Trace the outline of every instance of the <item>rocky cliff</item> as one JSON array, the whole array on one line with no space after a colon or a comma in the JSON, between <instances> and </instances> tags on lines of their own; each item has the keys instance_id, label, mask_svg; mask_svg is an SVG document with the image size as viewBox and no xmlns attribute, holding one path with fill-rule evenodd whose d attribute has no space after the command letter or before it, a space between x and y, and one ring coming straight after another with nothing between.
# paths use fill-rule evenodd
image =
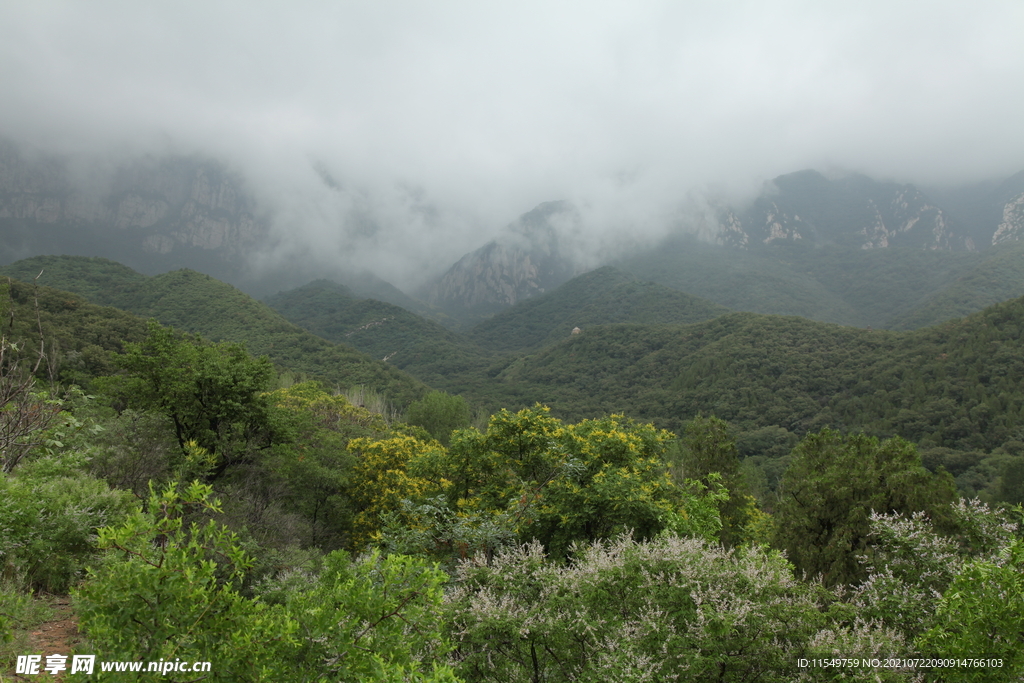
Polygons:
<instances>
[{"instance_id":1,"label":"rocky cliff","mask_svg":"<svg viewBox=\"0 0 1024 683\"><path fill-rule=\"evenodd\" d=\"M255 199L245 192L241 178L212 161L190 157L137 160L106 173L74 172L67 161L56 157L27 157L9 142L0 143L0 227L6 236L0 255L6 260L42 253L51 253L57 244L60 252L118 257L129 265L147 270L171 265L184 254L206 253L213 261L238 262L267 235L268 223L259 216Z\"/></svg>"},{"instance_id":2,"label":"rocky cliff","mask_svg":"<svg viewBox=\"0 0 1024 683\"><path fill-rule=\"evenodd\" d=\"M572 240L582 231L581 219L577 210L567 202L547 202L526 213L505 229L499 237L480 248L464 256L424 293L429 303L443 309L472 317L485 316L562 284L582 270L573 257Z\"/></svg>"},{"instance_id":3,"label":"rocky cliff","mask_svg":"<svg viewBox=\"0 0 1024 683\"><path fill-rule=\"evenodd\" d=\"M869 249L896 246L948 250L975 250L974 240L950 216L913 185L879 182L863 176L855 175L830 180L816 171L802 171L778 177L766 185L761 195L746 209L727 208L720 211L716 242L745 249L758 244L788 243L831 244Z\"/></svg>"}]
</instances>

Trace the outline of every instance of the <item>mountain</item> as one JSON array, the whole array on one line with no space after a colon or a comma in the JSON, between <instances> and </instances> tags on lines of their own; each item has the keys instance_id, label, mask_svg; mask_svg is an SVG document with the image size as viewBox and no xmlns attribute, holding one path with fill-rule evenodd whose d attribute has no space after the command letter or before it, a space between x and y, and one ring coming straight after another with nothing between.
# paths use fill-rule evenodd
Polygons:
<instances>
[{"instance_id":1,"label":"mountain","mask_svg":"<svg viewBox=\"0 0 1024 683\"><path fill-rule=\"evenodd\" d=\"M1024 405L1024 297L987 308L969 317L910 332L859 329L811 321L796 317L733 313L689 325L612 324L590 327L504 364L482 396L467 382L468 399L513 408L544 401L562 419L575 420L618 411L678 432L694 414L713 414L730 422L740 433L780 427L796 435L829 427L886 436L900 435L928 449L951 449L962 453L1002 451L1024 455L1024 442L1020 439Z\"/></svg>"},{"instance_id":2,"label":"mountain","mask_svg":"<svg viewBox=\"0 0 1024 683\"><path fill-rule=\"evenodd\" d=\"M697 322L730 312L727 308L651 282L643 282L609 265L576 277L552 291L521 302L499 313L474 327L466 335L482 348L498 353L517 353L528 352L570 336L574 329L587 329L591 326L618 323L660 324Z\"/></svg>"},{"instance_id":3,"label":"mountain","mask_svg":"<svg viewBox=\"0 0 1024 683\"><path fill-rule=\"evenodd\" d=\"M959 225L966 226L976 245L981 249L1012 241L1020 241L1024 234L1024 183L1024 170L1008 178L960 186L929 187L927 191Z\"/></svg>"},{"instance_id":4,"label":"mountain","mask_svg":"<svg viewBox=\"0 0 1024 683\"><path fill-rule=\"evenodd\" d=\"M581 216L569 202L558 201L541 204L507 227L498 238L464 256L434 283L425 290L425 301L446 311L464 322L479 320L516 303L549 290L567 281L582 269L573 259L573 240L579 238L582 229Z\"/></svg>"},{"instance_id":5,"label":"mountain","mask_svg":"<svg viewBox=\"0 0 1024 683\"><path fill-rule=\"evenodd\" d=\"M0 245L0 263L56 250L69 254L112 258L149 273L187 265L236 276L246 256L266 238L269 222L260 212L256 198L246 190L242 177L213 160L192 157L139 158L103 175L90 167L81 178L67 158L25 156L9 141L0 141L0 228L5 238Z\"/></svg>"},{"instance_id":6,"label":"mountain","mask_svg":"<svg viewBox=\"0 0 1024 683\"><path fill-rule=\"evenodd\" d=\"M968 315L994 304L1024 295L1024 242L1008 242L996 246L986 251L978 262L965 271L957 270L958 276L950 285L938 290L912 309L893 316L884 326L891 329L914 329L936 324L943 321Z\"/></svg>"},{"instance_id":7,"label":"mountain","mask_svg":"<svg viewBox=\"0 0 1024 683\"><path fill-rule=\"evenodd\" d=\"M318 280L301 287L268 297L265 303L291 322L327 340L348 345L404 371L437 389L448 389L452 375L489 364L488 356L471 342L433 321L426 319L399 306L358 295L346 286L324 280Z\"/></svg>"},{"instance_id":8,"label":"mountain","mask_svg":"<svg viewBox=\"0 0 1024 683\"><path fill-rule=\"evenodd\" d=\"M991 243L995 245L1012 241L1019 241L1024 240L1024 170L1004 182L994 192L994 203L1001 208L1000 220L995 232L992 237Z\"/></svg>"},{"instance_id":9,"label":"mountain","mask_svg":"<svg viewBox=\"0 0 1024 683\"><path fill-rule=\"evenodd\" d=\"M975 250L974 241L964 228L951 221L949 215L913 185L879 181L857 174L831 179L812 169L775 177L747 209L725 207L720 210L718 231L715 239L722 244L743 248L769 244L794 243L817 245L836 245L867 249L893 247L952 250Z\"/></svg>"},{"instance_id":10,"label":"mountain","mask_svg":"<svg viewBox=\"0 0 1024 683\"><path fill-rule=\"evenodd\" d=\"M698 296L734 310L783 315L797 315L815 320L862 327L911 329L974 313L991 304L1024 295L1024 246L1015 241L979 252L912 249L904 246L881 249L859 249L839 246L767 245L757 249L739 250L707 244L690 237L672 237L650 250L617 261L615 266L640 278Z\"/></svg>"},{"instance_id":11,"label":"mountain","mask_svg":"<svg viewBox=\"0 0 1024 683\"><path fill-rule=\"evenodd\" d=\"M64 289L110 303L137 316L156 319L160 323L184 331L199 334L212 341L242 342L254 355L266 355L279 367L318 378L342 388L364 385L379 391L401 407L419 398L428 390L424 384L391 365L368 356L347 345L332 343L308 332L289 322L267 306L228 284L204 274L185 269L150 277L139 274L132 276L108 261L78 257L36 257L0 269L0 274L28 273L33 275L44 270L37 283L45 285L50 279ZM102 273L93 272L92 267L115 273L109 288L101 287ZM126 279L135 279L129 288L123 285Z\"/></svg>"}]
</instances>

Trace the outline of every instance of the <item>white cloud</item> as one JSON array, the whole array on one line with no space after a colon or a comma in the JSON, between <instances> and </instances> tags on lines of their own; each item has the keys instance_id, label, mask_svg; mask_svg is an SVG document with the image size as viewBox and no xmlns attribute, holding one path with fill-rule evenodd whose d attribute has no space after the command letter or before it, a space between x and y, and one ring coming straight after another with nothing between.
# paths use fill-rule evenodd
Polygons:
<instances>
[{"instance_id":1,"label":"white cloud","mask_svg":"<svg viewBox=\"0 0 1024 683\"><path fill-rule=\"evenodd\" d=\"M970 4L947 2L542 2L498 3L461 2L174 2L10 2L0 7L0 133L42 148L83 153L203 152L228 159L271 197L289 234L305 235L304 245L356 245L367 260L408 272L423 256L437 262L456 257L538 202L567 197L586 208L596 231L655 226L694 189L718 183L743 191L774 175L810 166L843 166L878 176L925 183L963 181L1012 173L1023 167L1024 73L1024 6L1017 0L991 0ZM356 199L376 217L380 230L373 238L338 229ZM343 183L348 196L329 190L310 167L317 160Z\"/></svg>"}]
</instances>

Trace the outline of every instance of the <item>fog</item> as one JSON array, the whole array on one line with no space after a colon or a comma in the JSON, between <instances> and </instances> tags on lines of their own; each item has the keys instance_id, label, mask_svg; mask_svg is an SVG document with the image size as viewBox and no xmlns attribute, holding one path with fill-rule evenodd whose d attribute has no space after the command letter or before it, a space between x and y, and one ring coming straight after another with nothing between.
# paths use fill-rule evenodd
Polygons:
<instances>
[{"instance_id":1,"label":"fog","mask_svg":"<svg viewBox=\"0 0 1024 683\"><path fill-rule=\"evenodd\" d=\"M698 210L708 194L735 199L752 196L769 177L805 168L858 171L879 178L934 185L972 182L1009 175L1024 168L1024 47L1024 4L1018 0L965 2L523 2L509 3L447 2L39 2L0 4L0 133L26 147L110 166L137 155L200 154L220 159L241 173L273 217L280 253L338 254L407 288L490 238L502 227L543 201L566 199L579 206L590 244L603 249L624 233L654 238Z\"/></svg>"}]
</instances>

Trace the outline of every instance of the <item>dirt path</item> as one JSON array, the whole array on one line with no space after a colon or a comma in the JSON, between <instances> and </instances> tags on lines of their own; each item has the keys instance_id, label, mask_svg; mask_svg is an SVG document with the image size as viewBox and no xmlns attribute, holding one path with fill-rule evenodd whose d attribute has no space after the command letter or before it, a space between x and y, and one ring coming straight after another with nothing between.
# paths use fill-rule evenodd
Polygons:
<instances>
[{"instance_id":1,"label":"dirt path","mask_svg":"<svg viewBox=\"0 0 1024 683\"><path fill-rule=\"evenodd\" d=\"M46 655L61 654L69 657L80 639L77 617L73 613L71 607L71 598L67 596L49 596L46 601L54 614L46 621L35 627L29 634L29 651L23 654L42 654L44 663ZM14 675L13 681L38 681L41 675L29 676ZM45 679L51 681L64 681L66 671L54 676L46 672Z\"/></svg>"}]
</instances>

